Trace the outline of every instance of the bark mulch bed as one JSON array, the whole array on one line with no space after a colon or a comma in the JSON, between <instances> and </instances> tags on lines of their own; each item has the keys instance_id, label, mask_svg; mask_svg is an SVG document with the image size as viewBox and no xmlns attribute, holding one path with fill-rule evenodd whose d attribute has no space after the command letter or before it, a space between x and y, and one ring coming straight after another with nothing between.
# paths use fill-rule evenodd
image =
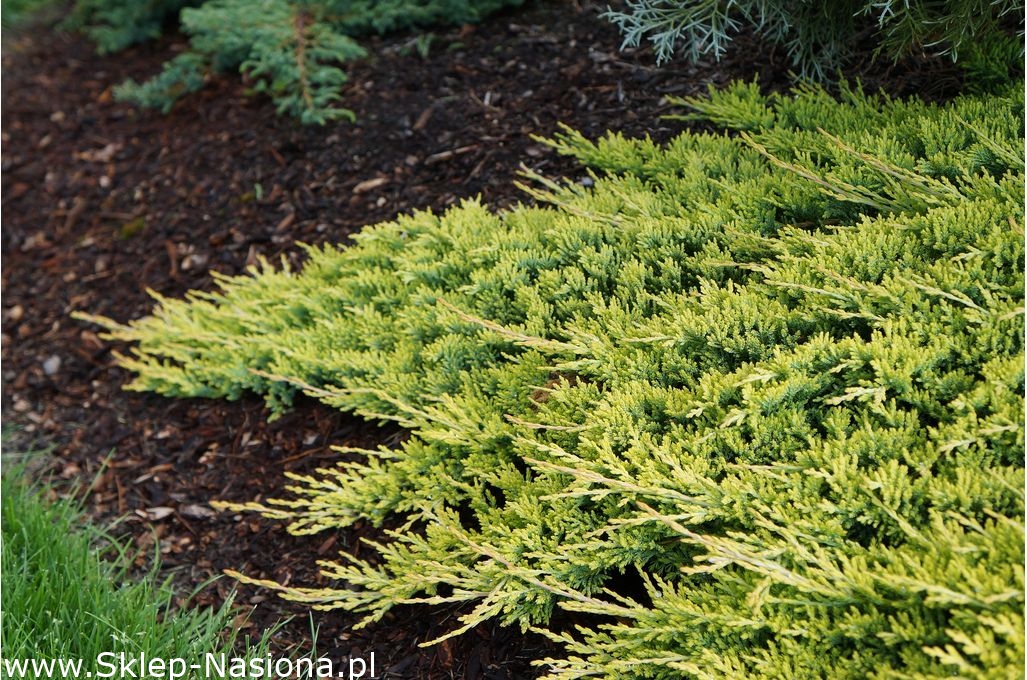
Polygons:
<instances>
[{"instance_id":1,"label":"bark mulch bed","mask_svg":"<svg viewBox=\"0 0 1027 680\"><path fill-rule=\"evenodd\" d=\"M147 289L171 296L212 286L211 272L238 274L262 256L300 261L296 242L341 242L364 225L420 208L440 209L476 194L498 209L526 199L514 186L520 164L551 177L582 178L583 171L530 138L552 134L560 121L596 138L609 129L665 141L682 127L659 117L673 111L664 96L701 94L708 86L759 74L764 86L784 88L788 67L779 53L743 36L722 63L656 65L647 49L619 52L620 34L598 16L605 3L567 1L533 4L474 26L434 31L426 59L411 34L367 40L371 59L351 66L343 103L357 113L358 123L308 129L276 116L267 100L245 96L247 84L232 76L221 77L164 116L113 102L111 87L128 77L146 78L186 44L179 35L110 56L97 56L87 40L40 26L5 39L3 59L2 158L3 409L7 451L47 450L36 458L40 477L51 474L64 494L77 487L93 517L132 538L141 569L159 552L165 571L194 603L217 606L237 585L228 578L207 582L227 568L289 584L327 585L312 564L341 550L360 552L361 539L381 535L370 525L311 537L291 537L278 522L210 511L210 499L245 501L280 494L285 471L306 472L333 462L332 445L373 446L401 441L402 434L308 402L271 424L261 401L172 400L121 390L128 378L92 327L68 318L77 309L123 321L144 316L152 306ZM238 625L254 636L283 617L295 617L275 635L276 654L309 653L316 628L318 654L336 658L374 653L381 678L528 678L540 672L529 663L555 652L543 637L488 624L441 645L421 649L418 644L452 630L462 609L404 607L367 628L355 629L358 618L345 612L311 612L259 589L240 586L238 600L250 615ZM892 94L950 90L959 84L954 72L901 64L862 71L865 86L886 85Z\"/></svg>"}]
</instances>

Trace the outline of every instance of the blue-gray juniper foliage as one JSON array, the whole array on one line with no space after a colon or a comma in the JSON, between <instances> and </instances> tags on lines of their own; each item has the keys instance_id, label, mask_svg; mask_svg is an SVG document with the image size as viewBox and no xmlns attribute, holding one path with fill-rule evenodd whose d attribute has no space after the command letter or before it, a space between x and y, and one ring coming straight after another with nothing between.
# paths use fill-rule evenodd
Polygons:
<instances>
[{"instance_id":1,"label":"blue-gray juniper foliage","mask_svg":"<svg viewBox=\"0 0 1027 680\"><path fill-rule=\"evenodd\" d=\"M973 69L1005 72L1023 59L1023 0L833 0L827 3L798 0L628 0L619 9L611 9L604 15L620 27L626 45L638 45L644 39L651 43L660 62L681 54L693 60L708 54L718 59L726 52L734 34L749 26L766 39L785 47L800 76L819 80L832 79L846 58L873 45L878 53L893 59L918 52L950 56L954 60L961 59Z\"/></svg>"}]
</instances>

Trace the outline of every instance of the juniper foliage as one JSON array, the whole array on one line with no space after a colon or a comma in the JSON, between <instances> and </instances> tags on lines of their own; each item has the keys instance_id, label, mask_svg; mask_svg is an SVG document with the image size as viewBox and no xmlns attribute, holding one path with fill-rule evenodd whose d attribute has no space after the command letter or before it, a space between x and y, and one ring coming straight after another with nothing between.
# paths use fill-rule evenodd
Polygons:
<instances>
[{"instance_id":1,"label":"juniper foliage","mask_svg":"<svg viewBox=\"0 0 1027 680\"><path fill-rule=\"evenodd\" d=\"M966 96L942 107L843 90L840 103L814 87L777 97L746 84L680 103L726 130L723 134L684 133L665 146L612 134L594 143L568 129L549 144L594 168L593 189L535 178L525 188L544 203L495 214L472 200L441 215L421 212L364 230L351 247L313 246L302 272L263 265L247 277L220 278L220 290L159 301L153 316L124 325L103 319L113 338L135 344L121 364L138 374L131 387L174 396L233 398L259 391L279 413L298 390L369 419L395 421L410 429L411 438L397 449L341 450L339 463L310 475L292 475L291 497L233 507L284 520L297 535L335 529L363 520L398 525L367 561L345 554L321 567L340 587L313 589L260 582L316 607L353 609L373 620L402 603L476 603L453 634L488 619L542 630L564 646L564 656L547 660L551 678L869 678L1016 677L1024 662L1024 89L1019 83L996 96ZM573 632L547 629L555 607L592 614Z\"/></svg>"},{"instance_id":2,"label":"juniper foliage","mask_svg":"<svg viewBox=\"0 0 1027 680\"><path fill-rule=\"evenodd\" d=\"M894 59L918 51L964 59L979 68L1006 73L1011 65L1023 60L1023 26L1024 4L1021 0L943 0L935 3L922 0L844 0L829 2L811 2L788 0L749 0L725 3L719 0L627 0L625 7L604 14L622 30L625 45L638 46L644 38L654 46L658 60L665 61L680 53L693 60L710 53L719 60L733 37L745 26L752 26L768 40L783 45L802 76L823 80L832 77L845 58L862 49L874 34L878 51ZM994 60L1012 50L1016 53L1012 60ZM1008 30L1018 22L1019 30Z\"/></svg>"}]
</instances>

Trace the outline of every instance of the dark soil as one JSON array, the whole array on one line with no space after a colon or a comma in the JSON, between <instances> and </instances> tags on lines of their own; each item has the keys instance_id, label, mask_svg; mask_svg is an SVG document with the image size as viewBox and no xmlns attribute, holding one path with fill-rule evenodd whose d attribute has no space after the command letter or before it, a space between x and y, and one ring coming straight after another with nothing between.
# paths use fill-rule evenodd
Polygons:
<instances>
[{"instance_id":1,"label":"dark soil","mask_svg":"<svg viewBox=\"0 0 1027 680\"><path fill-rule=\"evenodd\" d=\"M283 473L309 471L333 461L332 445L366 446L398 442L403 435L307 401L273 424L257 398L236 402L176 400L122 391L128 378L93 326L70 319L75 310L127 320L145 315L153 306L148 289L170 297L213 286L211 273L239 274L259 258L300 260L297 242L341 242L361 227L415 209L441 209L476 194L498 209L526 199L514 186L520 164L554 178L584 176L581 170L531 138L553 134L561 121L595 138L609 130L666 141L683 126L659 117L674 110L663 97L699 94L709 85L759 75L764 87L784 88L788 67L779 54L744 36L721 64L672 64L658 69L648 50L617 51L622 38L599 14L605 3L563 1L534 5L473 26L436 31L425 59L411 35L365 41L373 58L351 66L344 101L359 121L312 129L276 116L268 100L247 96L247 85L232 75L213 79L205 90L180 102L168 116L113 102L111 87L128 77L147 78L186 44L177 36L111 56L97 56L87 40L40 27L4 41L2 122L3 406L8 452L47 447L35 469L54 476L65 493L77 483L92 516L133 539L141 568L159 551L166 571L186 595L226 569L294 585L327 586L313 563L342 551L360 552L362 538L381 535L371 526L310 537L290 537L283 525L254 516L212 513L211 499L246 501L283 494ZM530 664L556 651L543 637L489 624L439 646L417 646L454 628L463 609L406 607L365 628L354 629L359 617L343 612L313 612L246 585L236 600L251 611L243 631L254 636L283 617L296 617L275 635L276 653L310 652L312 626L318 630L316 653L336 658L375 653L379 678L527 678L540 672ZM862 69L863 82L871 90L884 83L893 94L947 92L959 84L955 72L902 64L882 70ZM225 577L200 589L193 602L218 605L237 584Z\"/></svg>"}]
</instances>

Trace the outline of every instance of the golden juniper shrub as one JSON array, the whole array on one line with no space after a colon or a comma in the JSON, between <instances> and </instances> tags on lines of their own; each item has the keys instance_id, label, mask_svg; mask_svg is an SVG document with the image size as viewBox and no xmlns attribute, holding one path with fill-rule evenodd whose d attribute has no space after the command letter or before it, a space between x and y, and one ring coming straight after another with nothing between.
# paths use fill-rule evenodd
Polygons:
<instances>
[{"instance_id":1,"label":"golden juniper shrub","mask_svg":"<svg viewBox=\"0 0 1027 680\"><path fill-rule=\"evenodd\" d=\"M403 602L474 602L458 631L489 618L545 631L555 606L592 614L573 632L550 633L567 652L547 662L552 678L1004 677L1022 670L1024 585L1024 103L1022 83L1000 95L962 98L942 107L845 92L840 103L816 88L768 98L746 84L681 103L728 129L724 134L684 133L665 146L611 135L593 143L568 129L549 143L595 169L593 189L536 179L525 188L544 203L495 214L472 200L439 216L424 211L364 230L352 247L314 246L301 273L264 266L249 276L220 280L220 291L160 300L153 316L124 325L105 320L111 337L134 344L122 363L138 374L131 387L176 396L237 397L246 390L263 393L278 412L297 390L368 418L394 420L412 431L409 441L293 480L290 497L244 507L288 522L296 534L335 529L363 519L403 518L371 563L343 555L323 567L339 588L270 587L319 607L353 608L374 619Z\"/></svg>"}]
</instances>

